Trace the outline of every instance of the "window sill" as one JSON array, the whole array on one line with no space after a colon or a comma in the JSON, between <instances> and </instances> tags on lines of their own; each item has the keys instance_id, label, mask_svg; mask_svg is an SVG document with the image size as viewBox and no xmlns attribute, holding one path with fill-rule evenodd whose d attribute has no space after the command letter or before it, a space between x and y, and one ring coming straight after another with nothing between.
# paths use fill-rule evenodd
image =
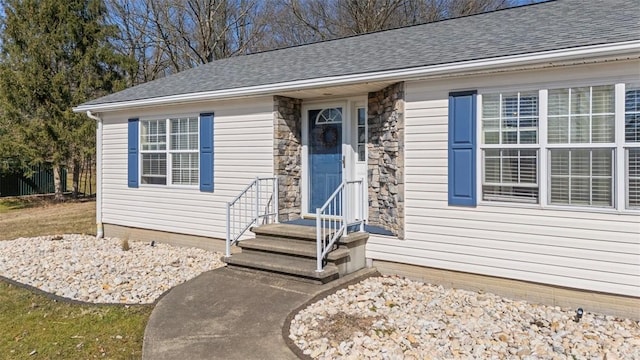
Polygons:
<instances>
[{"instance_id":1,"label":"window sill","mask_svg":"<svg viewBox=\"0 0 640 360\"><path fill-rule=\"evenodd\" d=\"M156 189L162 189L181 190L199 190L199 185L163 185L145 184L141 184L140 183L139 188Z\"/></svg>"},{"instance_id":2,"label":"window sill","mask_svg":"<svg viewBox=\"0 0 640 360\"><path fill-rule=\"evenodd\" d=\"M640 215L640 209L623 209L619 210L614 208L590 207L555 205L528 204L524 203L507 202L478 201L478 206L498 207L509 208L518 208L538 210L568 211L575 212L600 213L609 214L632 215Z\"/></svg>"}]
</instances>

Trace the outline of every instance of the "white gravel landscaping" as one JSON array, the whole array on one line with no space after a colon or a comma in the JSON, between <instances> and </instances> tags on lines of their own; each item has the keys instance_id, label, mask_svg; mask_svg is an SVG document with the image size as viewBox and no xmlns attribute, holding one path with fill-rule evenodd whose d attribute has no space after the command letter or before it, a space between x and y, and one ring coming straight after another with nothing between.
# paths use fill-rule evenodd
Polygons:
<instances>
[{"instance_id":1,"label":"white gravel landscaping","mask_svg":"<svg viewBox=\"0 0 640 360\"><path fill-rule=\"evenodd\" d=\"M66 298L95 303L112 303L143 304L152 303L167 290L204 272L225 265L220 259L223 254L195 248L176 247L164 244L154 244L130 241L128 250L123 250L122 241L116 238L97 239L93 236L68 234L61 236L46 236L0 241L0 275L8 278Z\"/></svg>"},{"instance_id":2,"label":"white gravel landscaping","mask_svg":"<svg viewBox=\"0 0 640 360\"><path fill-rule=\"evenodd\" d=\"M453 358L474 359L640 359L640 323L635 321L590 313L587 308L579 323L574 318L576 309L537 305L503 298L493 294L451 289L395 277L374 277L339 291L311 305L296 315L291 324L289 336L304 353L316 359L449 359Z\"/></svg>"},{"instance_id":3,"label":"white gravel landscaping","mask_svg":"<svg viewBox=\"0 0 640 360\"><path fill-rule=\"evenodd\" d=\"M493 294L445 288L397 277L374 277L343 289L311 305L297 314L291 323L289 336L304 353L315 359L448 359L453 358L508 359L512 358L535 359L640 359L640 322L591 313L586 308L581 321L575 321L575 309L537 305L503 298ZM0 241L0 275L63 297L87 302L141 304L152 303L165 291L206 271L224 266L220 253L197 249L129 241L129 250L123 250L122 240L114 238L99 239L84 235L62 235Z\"/></svg>"}]
</instances>

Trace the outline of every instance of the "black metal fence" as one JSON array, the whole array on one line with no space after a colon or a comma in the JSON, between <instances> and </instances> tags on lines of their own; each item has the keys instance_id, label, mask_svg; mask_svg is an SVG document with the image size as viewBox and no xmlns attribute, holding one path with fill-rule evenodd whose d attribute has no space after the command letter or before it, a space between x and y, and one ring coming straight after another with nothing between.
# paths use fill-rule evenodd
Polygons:
<instances>
[{"instance_id":1,"label":"black metal fence","mask_svg":"<svg viewBox=\"0 0 640 360\"><path fill-rule=\"evenodd\" d=\"M33 166L29 175L21 172L0 173L0 197L29 195L36 194L46 194L55 192L53 171L52 167L42 166ZM62 188L64 192L67 188L67 174L64 168L61 175Z\"/></svg>"}]
</instances>

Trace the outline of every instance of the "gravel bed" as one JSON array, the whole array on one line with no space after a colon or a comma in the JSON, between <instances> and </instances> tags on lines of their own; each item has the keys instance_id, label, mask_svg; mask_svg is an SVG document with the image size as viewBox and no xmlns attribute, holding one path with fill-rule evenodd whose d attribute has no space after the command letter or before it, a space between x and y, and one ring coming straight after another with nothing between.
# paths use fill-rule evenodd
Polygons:
<instances>
[{"instance_id":1,"label":"gravel bed","mask_svg":"<svg viewBox=\"0 0 640 360\"><path fill-rule=\"evenodd\" d=\"M640 359L640 324L636 321L589 313L587 308L579 322L575 321L576 309L537 305L508 299L492 294L445 288L397 277L377 277L368 279L337 292L299 312L292 321L289 336L304 353L315 359L449 359L453 358L508 359Z\"/></svg>"},{"instance_id":2,"label":"gravel bed","mask_svg":"<svg viewBox=\"0 0 640 360\"><path fill-rule=\"evenodd\" d=\"M59 236L46 236L0 241L0 275L62 297L86 302L140 304L152 303L167 290L204 272L224 265L220 258L223 254L195 248L176 247L165 244L154 244L128 241L129 250L123 250L123 242L116 238L97 239L92 236L71 234Z\"/></svg>"}]
</instances>

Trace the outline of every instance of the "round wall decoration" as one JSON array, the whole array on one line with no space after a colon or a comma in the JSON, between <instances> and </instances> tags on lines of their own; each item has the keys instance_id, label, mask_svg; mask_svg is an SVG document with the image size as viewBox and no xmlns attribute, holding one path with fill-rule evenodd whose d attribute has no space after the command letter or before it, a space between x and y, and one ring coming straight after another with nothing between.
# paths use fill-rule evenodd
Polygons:
<instances>
[{"instance_id":1,"label":"round wall decoration","mask_svg":"<svg viewBox=\"0 0 640 360\"><path fill-rule=\"evenodd\" d=\"M320 142L323 147L327 148L331 148L336 146L338 142L338 130L336 127L332 126L325 126L322 131L321 136Z\"/></svg>"}]
</instances>

